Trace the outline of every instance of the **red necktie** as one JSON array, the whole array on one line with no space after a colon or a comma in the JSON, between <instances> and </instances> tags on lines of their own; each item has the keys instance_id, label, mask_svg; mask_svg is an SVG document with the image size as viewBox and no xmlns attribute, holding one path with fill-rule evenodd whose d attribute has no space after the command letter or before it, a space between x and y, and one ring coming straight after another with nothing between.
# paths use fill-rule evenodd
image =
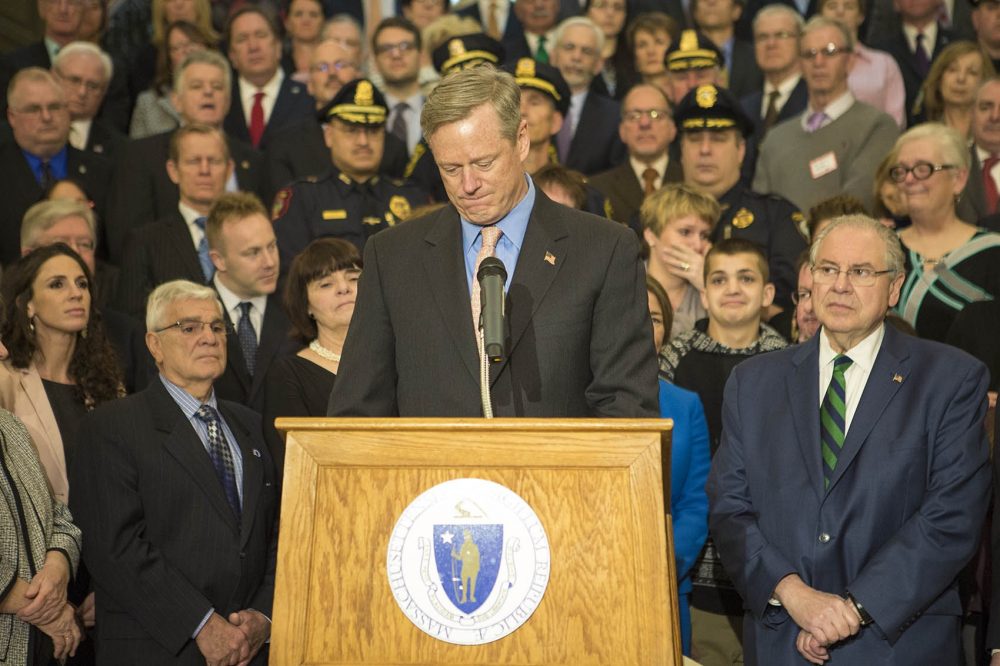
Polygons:
<instances>
[{"instance_id":1,"label":"red necktie","mask_svg":"<svg viewBox=\"0 0 1000 666\"><path fill-rule=\"evenodd\" d=\"M254 101L251 112L249 132L252 146L258 148L265 129L264 112L262 102L265 93L261 92L254 93Z\"/></svg>"},{"instance_id":2,"label":"red necktie","mask_svg":"<svg viewBox=\"0 0 1000 666\"><path fill-rule=\"evenodd\" d=\"M998 200L1000 200L997 185L991 173L992 168L1000 161L1000 157L991 154L984 162L982 168L982 174L984 191L987 207L987 213L992 214L997 211Z\"/></svg>"}]
</instances>

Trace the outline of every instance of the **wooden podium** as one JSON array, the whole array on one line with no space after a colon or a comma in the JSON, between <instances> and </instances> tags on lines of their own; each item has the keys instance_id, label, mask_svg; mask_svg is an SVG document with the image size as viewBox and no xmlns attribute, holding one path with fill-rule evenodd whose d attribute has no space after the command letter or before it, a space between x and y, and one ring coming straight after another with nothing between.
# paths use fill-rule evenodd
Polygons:
<instances>
[{"instance_id":1,"label":"wooden podium","mask_svg":"<svg viewBox=\"0 0 1000 666\"><path fill-rule=\"evenodd\" d=\"M673 549L664 499L663 469L669 470L669 420L397 419L278 419L277 428L288 432L270 659L276 666L366 664L670 665L682 664ZM524 499L544 526L550 549L548 589L531 616L518 630L496 641L480 645L458 645L438 640L418 629L398 606L387 576L387 550L395 522L414 499L437 484L459 478L479 478L501 484Z\"/></svg>"}]
</instances>

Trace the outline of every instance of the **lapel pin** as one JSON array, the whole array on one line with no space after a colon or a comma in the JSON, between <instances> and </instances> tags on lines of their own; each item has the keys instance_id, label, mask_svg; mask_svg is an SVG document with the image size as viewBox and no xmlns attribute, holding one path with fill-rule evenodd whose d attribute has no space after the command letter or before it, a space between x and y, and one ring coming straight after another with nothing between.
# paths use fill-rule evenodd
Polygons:
<instances>
[{"instance_id":1,"label":"lapel pin","mask_svg":"<svg viewBox=\"0 0 1000 666\"><path fill-rule=\"evenodd\" d=\"M87 169L85 165L80 165L77 171L81 174L85 174L87 173Z\"/></svg>"},{"instance_id":2,"label":"lapel pin","mask_svg":"<svg viewBox=\"0 0 1000 666\"><path fill-rule=\"evenodd\" d=\"M252 451L253 455L258 458L260 458L262 457L261 453L258 449L254 448Z\"/></svg>"},{"instance_id":3,"label":"lapel pin","mask_svg":"<svg viewBox=\"0 0 1000 666\"><path fill-rule=\"evenodd\" d=\"M250 164L248 160L243 160L240 165L242 169L246 170L250 168Z\"/></svg>"},{"instance_id":4,"label":"lapel pin","mask_svg":"<svg viewBox=\"0 0 1000 666\"><path fill-rule=\"evenodd\" d=\"M897 373L893 375L892 380L893 382L901 384L903 381L904 377Z\"/></svg>"},{"instance_id":5,"label":"lapel pin","mask_svg":"<svg viewBox=\"0 0 1000 666\"><path fill-rule=\"evenodd\" d=\"M553 266L556 264L556 257L552 254L550 252L546 252L543 260Z\"/></svg>"}]
</instances>

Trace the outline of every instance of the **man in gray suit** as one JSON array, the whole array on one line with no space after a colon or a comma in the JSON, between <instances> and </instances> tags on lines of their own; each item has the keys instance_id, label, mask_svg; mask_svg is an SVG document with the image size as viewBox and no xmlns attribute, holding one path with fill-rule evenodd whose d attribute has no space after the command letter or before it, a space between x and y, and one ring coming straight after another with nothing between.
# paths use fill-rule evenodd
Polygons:
<instances>
[{"instance_id":1,"label":"man in gray suit","mask_svg":"<svg viewBox=\"0 0 1000 666\"><path fill-rule=\"evenodd\" d=\"M476 267L491 245L508 270L506 305L508 336L506 357L489 368L494 412L499 416L568 417L644 417L658 414L656 366L638 240L631 231L612 222L555 204L536 188L521 166L529 148L526 124L520 117L519 89L512 76L485 66L456 73L444 79L426 101L421 122L452 205L371 236L365 248L365 268L328 413L334 416L481 416L479 357L472 313Z\"/></svg>"}]
</instances>

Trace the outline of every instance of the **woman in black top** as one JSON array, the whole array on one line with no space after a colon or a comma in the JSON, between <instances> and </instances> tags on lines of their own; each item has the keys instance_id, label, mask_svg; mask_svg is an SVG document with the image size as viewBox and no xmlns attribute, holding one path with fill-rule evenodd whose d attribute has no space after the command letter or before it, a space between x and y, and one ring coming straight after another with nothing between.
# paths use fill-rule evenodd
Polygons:
<instances>
[{"instance_id":1,"label":"woman in black top","mask_svg":"<svg viewBox=\"0 0 1000 666\"><path fill-rule=\"evenodd\" d=\"M339 365L341 352L353 312L362 261L354 245L341 239L321 238L314 241L293 260L285 287L284 302L295 334L306 347L294 355L278 359L268 372L264 401L264 424L265 434L280 475L284 462L284 436L274 428L274 418L288 416L325 416L329 397Z\"/></svg>"}]
</instances>

